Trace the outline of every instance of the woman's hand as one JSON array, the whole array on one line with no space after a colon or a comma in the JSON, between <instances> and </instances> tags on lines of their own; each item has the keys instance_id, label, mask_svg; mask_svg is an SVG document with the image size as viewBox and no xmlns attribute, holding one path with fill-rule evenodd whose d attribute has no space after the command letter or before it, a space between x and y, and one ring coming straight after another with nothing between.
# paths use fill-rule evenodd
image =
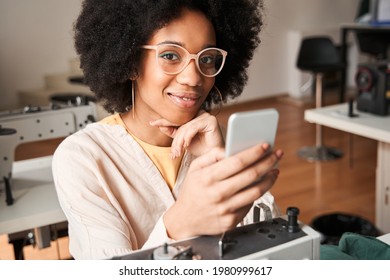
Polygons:
<instances>
[{"instance_id":1,"label":"woman's hand","mask_svg":"<svg viewBox=\"0 0 390 280\"><path fill-rule=\"evenodd\" d=\"M275 167L284 153L280 150L269 152L270 146L266 144L260 144L225 159L224 148L215 148L192 162L176 203L164 214L164 220L169 236L175 240L206 234L219 234L235 227L246 215L255 201L271 188L278 176L279 172Z\"/></svg>"},{"instance_id":2,"label":"woman's hand","mask_svg":"<svg viewBox=\"0 0 390 280\"><path fill-rule=\"evenodd\" d=\"M196 118L181 126L172 123L165 119L160 119L150 122L150 125L159 127L160 131L173 139L171 147L172 154L172 158L179 157L183 152L186 148L192 155L199 156L204 154L216 147L224 147L224 142L217 119L212 115L202 110L199 113Z\"/></svg>"}]
</instances>

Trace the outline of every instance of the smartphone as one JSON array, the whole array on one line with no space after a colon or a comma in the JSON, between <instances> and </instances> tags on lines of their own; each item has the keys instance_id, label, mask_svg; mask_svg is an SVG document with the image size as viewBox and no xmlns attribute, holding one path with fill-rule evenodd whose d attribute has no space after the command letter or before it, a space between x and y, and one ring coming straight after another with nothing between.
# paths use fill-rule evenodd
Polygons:
<instances>
[{"instance_id":1,"label":"smartphone","mask_svg":"<svg viewBox=\"0 0 390 280\"><path fill-rule=\"evenodd\" d=\"M278 125L279 115L277 110L273 108L268 109L264 109L234 113L229 117L228 121L225 150L226 156L230 156L255 145L266 142L273 147Z\"/></svg>"}]
</instances>

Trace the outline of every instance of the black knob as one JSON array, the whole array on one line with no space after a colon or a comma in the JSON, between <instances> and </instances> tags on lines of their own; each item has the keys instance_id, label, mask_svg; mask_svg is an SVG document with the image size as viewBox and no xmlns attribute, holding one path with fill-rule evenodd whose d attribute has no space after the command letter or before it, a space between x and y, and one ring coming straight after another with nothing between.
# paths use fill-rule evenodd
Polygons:
<instances>
[{"instance_id":1,"label":"black knob","mask_svg":"<svg viewBox=\"0 0 390 280\"><path fill-rule=\"evenodd\" d=\"M298 221L299 209L296 207L289 207L287 208L288 222L288 226L287 228L288 232L294 233L300 231L300 226L299 228Z\"/></svg>"}]
</instances>

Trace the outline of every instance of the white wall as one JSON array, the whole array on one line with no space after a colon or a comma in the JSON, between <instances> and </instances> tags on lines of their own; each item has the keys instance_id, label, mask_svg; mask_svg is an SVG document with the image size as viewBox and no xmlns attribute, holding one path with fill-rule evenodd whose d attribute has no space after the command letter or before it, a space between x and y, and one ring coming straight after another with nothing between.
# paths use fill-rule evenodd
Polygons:
<instances>
[{"instance_id":1,"label":"white wall","mask_svg":"<svg viewBox=\"0 0 390 280\"><path fill-rule=\"evenodd\" d=\"M261 34L261 38L262 42L255 56L250 68L250 75L248 84L238 101L246 101L259 98L265 96L277 95L283 93L287 93L292 94L296 85L296 76L294 77L296 55L297 55L299 45L289 43L288 37L291 32L299 31L303 34L312 34L316 32L330 35L334 37L334 31L338 32L340 24L353 21L356 14L359 0L265 0L266 14L266 24Z\"/></svg>"},{"instance_id":2,"label":"white wall","mask_svg":"<svg viewBox=\"0 0 390 280\"><path fill-rule=\"evenodd\" d=\"M72 25L79 12L81 0L0 0L0 110L18 107L18 92L22 90L40 88L44 86L44 76L48 74L65 72L69 70L69 60L75 57L75 52L73 48ZM352 21L356 13L357 0L265 0L266 12L266 25L261 35L262 43L255 56L250 68L250 78L247 86L238 101L244 101L289 92L291 87L291 57L295 55L296 50L292 49L288 44L288 33L292 30L337 29L340 23Z\"/></svg>"},{"instance_id":3,"label":"white wall","mask_svg":"<svg viewBox=\"0 0 390 280\"><path fill-rule=\"evenodd\" d=\"M57 73L69 70L69 59L76 56L73 46L72 24L79 12L81 0L0 0L0 110L18 107L18 90L37 89L44 87L44 75L50 73Z\"/></svg>"}]
</instances>

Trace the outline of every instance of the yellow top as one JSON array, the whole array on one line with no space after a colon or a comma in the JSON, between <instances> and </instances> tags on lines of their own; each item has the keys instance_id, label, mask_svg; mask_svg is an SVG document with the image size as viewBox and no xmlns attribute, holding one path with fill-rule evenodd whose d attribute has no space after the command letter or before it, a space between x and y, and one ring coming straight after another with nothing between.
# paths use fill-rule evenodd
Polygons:
<instances>
[{"instance_id":1,"label":"yellow top","mask_svg":"<svg viewBox=\"0 0 390 280\"><path fill-rule=\"evenodd\" d=\"M155 146L147 143L141 140L130 132L123 121L118 113L109 116L100 121L101 123L115 125L122 125L126 130L135 140L142 148L158 169L171 190L173 189L181 163L183 155L179 158L171 159L171 147L165 147Z\"/></svg>"}]
</instances>

